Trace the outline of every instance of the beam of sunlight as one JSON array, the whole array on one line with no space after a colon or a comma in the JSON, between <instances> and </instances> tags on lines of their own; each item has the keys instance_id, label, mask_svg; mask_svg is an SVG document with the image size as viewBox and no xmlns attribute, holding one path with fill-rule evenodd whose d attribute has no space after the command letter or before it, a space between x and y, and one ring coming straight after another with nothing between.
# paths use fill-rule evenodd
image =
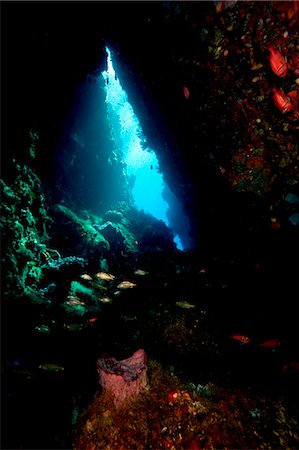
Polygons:
<instances>
[{"instance_id":1,"label":"beam of sunlight","mask_svg":"<svg viewBox=\"0 0 299 450\"><path fill-rule=\"evenodd\" d=\"M111 54L108 48L106 48L108 55L108 70L101 73L105 80L106 98L108 112L111 125L114 131L116 143L122 150L123 154L123 161L125 162L127 174L132 179L132 193L134 202L137 209L142 209L146 212L161 220L169 227L169 221L167 215L169 208L169 204L163 197L163 192L167 187L168 192L172 192L166 185L159 167L159 163L156 155L154 151L148 147L144 148L145 139L138 119L134 112L132 107L128 101L127 94L122 88L118 78L112 65ZM183 250L184 248L180 237L175 233L174 241L178 249Z\"/></svg>"}]
</instances>

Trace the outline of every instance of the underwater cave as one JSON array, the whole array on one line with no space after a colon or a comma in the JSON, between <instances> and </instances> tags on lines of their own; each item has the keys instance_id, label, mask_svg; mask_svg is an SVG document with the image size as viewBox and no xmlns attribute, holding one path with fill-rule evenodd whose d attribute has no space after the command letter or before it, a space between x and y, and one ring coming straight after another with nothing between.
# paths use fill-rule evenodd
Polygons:
<instances>
[{"instance_id":1,"label":"underwater cave","mask_svg":"<svg viewBox=\"0 0 299 450\"><path fill-rule=\"evenodd\" d=\"M156 153L151 149L146 146L146 139L143 133L138 119L134 113L133 109L129 102L126 94L123 90L112 63L110 50L107 47L108 59L108 70L102 73L106 84L105 88L107 95L105 100L108 104L107 111L112 130L117 147L120 148L122 159L125 164L126 175L129 179L129 184L131 188L134 204L138 209L153 215L156 219L161 220L174 232L174 240L179 250L183 250L191 247L191 240L188 234L189 228L188 219L184 212L181 204L163 179L163 175L160 168ZM170 218L178 218L170 224Z\"/></svg>"},{"instance_id":2,"label":"underwater cave","mask_svg":"<svg viewBox=\"0 0 299 450\"><path fill-rule=\"evenodd\" d=\"M1 235L1 407L1 448L6 449L190 449L298 448L298 386L299 376L298 333L298 248L299 210L298 133L299 127L298 2L211 1L203 2L5 2L1 3L2 106Z\"/></svg>"}]
</instances>

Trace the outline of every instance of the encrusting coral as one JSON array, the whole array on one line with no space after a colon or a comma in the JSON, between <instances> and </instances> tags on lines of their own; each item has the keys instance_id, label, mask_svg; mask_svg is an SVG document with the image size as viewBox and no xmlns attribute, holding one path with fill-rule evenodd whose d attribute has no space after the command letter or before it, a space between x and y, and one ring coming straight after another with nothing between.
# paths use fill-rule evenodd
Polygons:
<instances>
[{"instance_id":1,"label":"encrusting coral","mask_svg":"<svg viewBox=\"0 0 299 450\"><path fill-rule=\"evenodd\" d=\"M133 402L117 410L112 395L106 391L97 393L88 408L82 413L76 428L75 450L88 448L93 450L108 449L130 449L137 448L141 450L151 449L199 449L203 448L213 450L217 448L291 448L299 444L299 436L295 429L295 421L290 416L286 407L279 402L274 403L269 399L260 397L256 394L239 389L229 390L211 383L204 389L194 393L189 384L185 384L155 361L148 360L149 390L141 393Z\"/></svg>"}]
</instances>

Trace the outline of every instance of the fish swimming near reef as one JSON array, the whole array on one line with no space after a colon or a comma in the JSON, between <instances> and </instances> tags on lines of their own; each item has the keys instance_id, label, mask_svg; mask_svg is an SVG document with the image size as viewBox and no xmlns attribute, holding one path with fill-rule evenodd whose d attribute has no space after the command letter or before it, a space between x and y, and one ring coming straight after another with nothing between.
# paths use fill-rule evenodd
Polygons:
<instances>
[{"instance_id":1,"label":"fish swimming near reef","mask_svg":"<svg viewBox=\"0 0 299 450\"><path fill-rule=\"evenodd\" d=\"M275 88L272 89L273 95L273 99L276 106L283 114L290 112L294 110L294 106L292 102L290 97L284 93L282 89L278 90Z\"/></svg>"},{"instance_id":2,"label":"fish swimming near reef","mask_svg":"<svg viewBox=\"0 0 299 450\"><path fill-rule=\"evenodd\" d=\"M138 269L134 271L134 274L139 276L143 276L148 275L148 272L145 271L141 269Z\"/></svg>"},{"instance_id":3,"label":"fish swimming near reef","mask_svg":"<svg viewBox=\"0 0 299 450\"><path fill-rule=\"evenodd\" d=\"M66 305L71 306L80 305L82 306L86 304L83 302L78 298L74 296L67 296L68 300L64 302Z\"/></svg>"},{"instance_id":4,"label":"fish swimming near reef","mask_svg":"<svg viewBox=\"0 0 299 450\"><path fill-rule=\"evenodd\" d=\"M42 334L50 334L51 331L49 326L44 324L40 324L42 325L38 325L34 328L34 332L35 331Z\"/></svg>"},{"instance_id":5,"label":"fish swimming near reef","mask_svg":"<svg viewBox=\"0 0 299 450\"><path fill-rule=\"evenodd\" d=\"M103 272L98 272L95 276L99 279L106 281L113 281L115 278L115 276L111 274Z\"/></svg>"},{"instance_id":6,"label":"fish swimming near reef","mask_svg":"<svg viewBox=\"0 0 299 450\"><path fill-rule=\"evenodd\" d=\"M92 281L92 277L89 275L85 273L85 274L80 275L80 279L81 278L84 280L88 281Z\"/></svg>"},{"instance_id":7,"label":"fish swimming near reef","mask_svg":"<svg viewBox=\"0 0 299 450\"><path fill-rule=\"evenodd\" d=\"M185 98L188 99L190 96L190 92L187 86L184 86L183 89L183 93Z\"/></svg>"},{"instance_id":8,"label":"fish swimming near reef","mask_svg":"<svg viewBox=\"0 0 299 450\"><path fill-rule=\"evenodd\" d=\"M287 75L288 65L286 59L278 49L275 49L271 46L267 48L270 53L269 58L270 65L273 72L279 77L283 78Z\"/></svg>"},{"instance_id":9,"label":"fish swimming near reef","mask_svg":"<svg viewBox=\"0 0 299 450\"><path fill-rule=\"evenodd\" d=\"M177 306L184 309L191 309L195 308L195 305L183 300L181 301L176 302L176 306Z\"/></svg>"},{"instance_id":10,"label":"fish swimming near reef","mask_svg":"<svg viewBox=\"0 0 299 450\"><path fill-rule=\"evenodd\" d=\"M282 341L278 339L269 339L271 340L267 340L261 343L260 346L261 347L265 349L274 350L278 348L281 345Z\"/></svg>"},{"instance_id":11,"label":"fish swimming near reef","mask_svg":"<svg viewBox=\"0 0 299 450\"><path fill-rule=\"evenodd\" d=\"M137 286L136 283L135 283L128 281L123 281L117 285L117 288L120 289L128 289L133 288Z\"/></svg>"},{"instance_id":12,"label":"fish swimming near reef","mask_svg":"<svg viewBox=\"0 0 299 450\"><path fill-rule=\"evenodd\" d=\"M99 317L92 317L91 319L90 317L87 321L87 323L91 325L98 321L99 319Z\"/></svg>"},{"instance_id":13,"label":"fish swimming near reef","mask_svg":"<svg viewBox=\"0 0 299 450\"><path fill-rule=\"evenodd\" d=\"M248 336L240 334L235 334L233 335L229 335L230 339L232 339L241 343L242 344L247 344L251 342L251 340Z\"/></svg>"},{"instance_id":14,"label":"fish swimming near reef","mask_svg":"<svg viewBox=\"0 0 299 450\"><path fill-rule=\"evenodd\" d=\"M39 364L39 369L40 369L47 372L55 372L55 373L64 371L64 367L61 366L56 364L49 363Z\"/></svg>"},{"instance_id":15,"label":"fish swimming near reef","mask_svg":"<svg viewBox=\"0 0 299 450\"><path fill-rule=\"evenodd\" d=\"M99 301L106 304L111 304L113 300L109 297L107 296L103 296L105 297L101 297L100 296Z\"/></svg>"}]
</instances>

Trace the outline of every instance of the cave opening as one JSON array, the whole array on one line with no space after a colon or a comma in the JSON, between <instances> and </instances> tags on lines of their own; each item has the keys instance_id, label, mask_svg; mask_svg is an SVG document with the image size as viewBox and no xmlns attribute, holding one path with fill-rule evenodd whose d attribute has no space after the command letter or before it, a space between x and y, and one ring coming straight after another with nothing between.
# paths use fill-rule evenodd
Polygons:
<instances>
[{"instance_id":1,"label":"cave opening","mask_svg":"<svg viewBox=\"0 0 299 450\"><path fill-rule=\"evenodd\" d=\"M164 222L166 226L170 228L174 236L174 242L179 250L184 250L192 247L189 232L190 228L188 219L179 200L165 181L159 163L156 151L149 147L141 126L140 122L128 100L128 96L121 84L113 66L111 51L106 46L107 56L107 70L102 72L105 83L107 110L108 119L112 129L116 145L121 152L125 169L125 173L128 178L134 203L137 209L145 212Z\"/></svg>"}]
</instances>

